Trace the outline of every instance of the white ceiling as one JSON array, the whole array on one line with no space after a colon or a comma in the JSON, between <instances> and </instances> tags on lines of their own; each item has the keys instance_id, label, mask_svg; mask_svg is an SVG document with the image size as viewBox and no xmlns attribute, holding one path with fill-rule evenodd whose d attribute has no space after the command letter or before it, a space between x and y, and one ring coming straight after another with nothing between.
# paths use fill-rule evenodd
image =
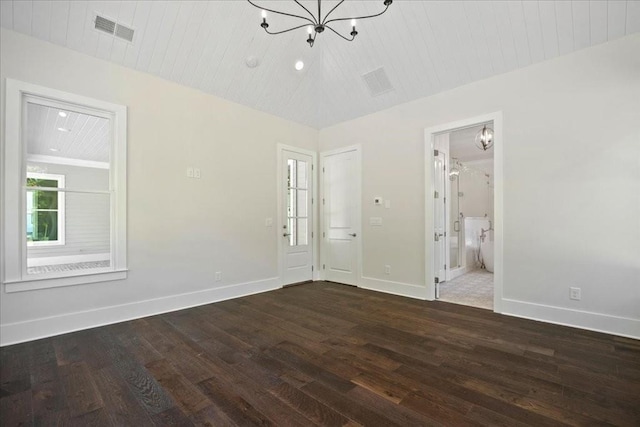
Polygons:
<instances>
[{"instance_id":1,"label":"white ceiling","mask_svg":"<svg viewBox=\"0 0 640 427\"><path fill-rule=\"evenodd\" d=\"M27 104L27 151L29 155L49 156L96 162L109 162L109 151L110 131L109 120L94 116L32 103ZM67 117L60 117L59 112L65 113Z\"/></svg>"},{"instance_id":2,"label":"white ceiling","mask_svg":"<svg viewBox=\"0 0 640 427\"><path fill-rule=\"evenodd\" d=\"M251 107L318 128L323 127L426 96L640 31L640 1L395 1L384 16L359 22L356 41L349 43L328 32L319 35L313 48L307 46L305 29L277 36L266 35L260 26L260 11L243 1L1 1L0 25L100 58L189 86ZM95 12L136 29L133 44L93 30L92 20ZM383 66L394 89L372 98L360 76ZM382 1L353 1L346 2L336 10L335 16L371 14L383 9ZM270 8L290 7L290 1L262 1ZM261 65L252 69L244 64L248 55L257 57ZM297 59L305 60L305 69L298 73L293 66ZM269 16L272 31L279 28L277 16ZM333 6L336 1L323 1L323 10ZM315 2L303 1L310 9Z\"/></svg>"},{"instance_id":3,"label":"white ceiling","mask_svg":"<svg viewBox=\"0 0 640 427\"><path fill-rule=\"evenodd\" d=\"M480 150L475 144L475 138L478 132L482 130L483 125L479 125L449 132L449 143L450 155L456 158L462 162L477 161L477 160L492 159L494 151L492 147L487 150ZM487 126L492 127L492 123L488 123Z\"/></svg>"}]
</instances>

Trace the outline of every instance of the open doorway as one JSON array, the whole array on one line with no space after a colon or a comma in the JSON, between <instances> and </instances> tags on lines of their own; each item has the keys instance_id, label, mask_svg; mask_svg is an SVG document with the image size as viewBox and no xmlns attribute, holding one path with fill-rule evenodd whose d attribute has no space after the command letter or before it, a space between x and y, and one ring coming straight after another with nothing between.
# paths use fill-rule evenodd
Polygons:
<instances>
[{"instance_id":1,"label":"open doorway","mask_svg":"<svg viewBox=\"0 0 640 427\"><path fill-rule=\"evenodd\" d=\"M427 243L432 242L431 250L433 263L431 290L432 299L498 311L501 298L501 255L501 234L498 230L502 220L501 213L501 173L496 163L496 153L502 154L501 147L496 147L497 127L501 126L499 113L427 129L426 140L431 156L427 156L427 167L431 169L433 179L432 192L427 188L427 212L434 212L432 217L427 216Z\"/></svg>"}]
</instances>

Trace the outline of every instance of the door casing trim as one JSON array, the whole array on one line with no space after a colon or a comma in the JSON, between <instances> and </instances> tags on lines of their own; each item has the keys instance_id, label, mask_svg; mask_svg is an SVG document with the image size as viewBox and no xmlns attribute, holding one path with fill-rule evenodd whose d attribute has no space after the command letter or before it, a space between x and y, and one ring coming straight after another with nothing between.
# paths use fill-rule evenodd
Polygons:
<instances>
[{"instance_id":1,"label":"door casing trim","mask_svg":"<svg viewBox=\"0 0 640 427\"><path fill-rule=\"evenodd\" d=\"M434 135L440 133L466 127L485 122L493 121L495 143L494 148L494 280L494 312L502 313L503 288L504 272L503 254L504 236L503 232L504 218L504 147L505 143L503 131L503 115L502 111L495 112L442 124L425 129L425 179L430 176L430 183L425 186L425 275L427 294L427 300L435 300L435 269L433 252L434 242L434 220L433 216L434 208L433 196L435 189L434 184L435 180L433 164L434 160Z\"/></svg>"}]
</instances>

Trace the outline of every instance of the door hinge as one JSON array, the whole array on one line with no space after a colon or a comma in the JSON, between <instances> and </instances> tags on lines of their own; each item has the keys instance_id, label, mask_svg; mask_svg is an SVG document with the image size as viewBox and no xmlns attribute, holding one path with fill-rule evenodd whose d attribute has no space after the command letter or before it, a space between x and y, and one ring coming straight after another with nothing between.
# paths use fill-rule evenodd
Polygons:
<instances>
[{"instance_id":1,"label":"door hinge","mask_svg":"<svg viewBox=\"0 0 640 427\"><path fill-rule=\"evenodd\" d=\"M439 155L439 151L438 150L434 150L434 157L437 157Z\"/></svg>"},{"instance_id":2,"label":"door hinge","mask_svg":"<svg viewBox=\"0 0 640 427\"><path fill-rule=\"evenodd\" d=\"M323 166L322 170L323 174L325 172L325 168Z\"/></svg>"},{"instance_id":3,"label":"door hinge","mask_svg":"<svg viewBox=\"0 0 640 427\"><path fill-rule=\"evenodd\" d=\"M446 171L446 165L443 165L443 171Z\"/></svg>"},{"instance_id":4,"label":"door hinge","mask_svg":"<svg viewBox=\"0 0 640 427\"><path fill-rule=\"evenodd\" d=\"M312 272L314 271L314 267L312 264L311 268Z\"/></svg>"},{"instance_id":5,"label":"door hinge","mask_svg":"<svg viewBox=\"0 0 640 427\"><path fill-rule=\"evenodd\" d=\"M323 206L325 204L325 200L323 197L322 202Z\"/></svg>"},{"instance_id":6,"label":"door hinge","mask_svg":"<svg viewBox=\"0 0 640 427\"><path fill-rule=\"evenodd\" d=\"M314 166L312 163L311 167L312 165L312 172L314 170Z\"/></svg>"},{"instance_id":7,"label":"door hinge","mask_svg":"<svg viewBox=\"0 0 640 427\"><path fill-rule=\"evenodd\" d=\"M439 283L439 279L440 278L436 277L434 279L435 284L438 284Z\"/></svg>"},{"instance_id":8,"label":"door hinge","mask_svg":"<svg viewBox=\"0 0 640 427\"><path fill-rule=\"evenodd\" d=\"M314 198L312 198L311 203L314 204Z\"/></svg>"},{"instance_id":9,"label":"door hinge","mask_svg":"<svg viewBox=\"0 0 640 427\"><path fill-rule=\"evenodd\" d=\"M444 268L446 271L447 266L448 265L444 264Z\"/></svg>"},{"instance_id":10,"label":"door hinge","mask_svg":"<svg viewBox=\"0 0 640 427\"><path fill-rule=\"evenodd\" d=\"M324 271L325 268L325 264L324 263L322 267Z\"/></svg>"},{"instance_id":11,"label":"door hinge","mask_svg":"<svg viewBox=\"0 0 640 427\"><path fill-rule=\"evenodd\" d=\"M326 235L324 231L323 234L323 238L327 236Z\"/></svg>"},{"instance_id":12,"label":"door hinge","mask_svg":"<svg viewBox=\"0 0 640 427\"><path fill-rule=\"evenodd\" d=\"M443 203L446 203L446 198L447 197L443 198Z\"/></svg>"},{"instance_id":13,"label":"door hinge","mask_svg":"<svg viewBox=\"0 0 640 427\"><path fill-rule=\"evenodd\" d=\"M314 237L314 233L312 231L311 233L311 237L313 238Z\"/></svg>"}]
</instances>

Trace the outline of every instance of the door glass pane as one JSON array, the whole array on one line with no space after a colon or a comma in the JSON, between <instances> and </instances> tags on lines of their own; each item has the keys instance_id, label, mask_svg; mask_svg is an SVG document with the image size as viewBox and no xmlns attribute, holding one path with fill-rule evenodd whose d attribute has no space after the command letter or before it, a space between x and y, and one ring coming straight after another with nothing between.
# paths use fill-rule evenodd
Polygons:
<instances>
[{"instance_id":1,"label":"door glass pane","mask_svg":"<svg viewBox=\"0 0 640 427\"><path fill-rule=\"evenodd\" d=\"M289 189L288 191L287 202L287 215L288 217L297 216L297 190L293 189Z\"/></svg>"},{"instance_id":2,"label":"door glass pane","mask_svg":"<svg viewBox=\"0 0 640 427\"><path fill-rule=\"evenodd\" d=\"M291 246L296 246L297 228L297 224L295 218L288 218L287 225L287 233L289 233L288 238L288 245Z\"/></svg>"},{"instance_id":3,"label":"door glass pane","mask_svg":"<svg viewBox=\"0 0 640 427\"><path fill-rule=\"evenodd\" d=\"M308 176L307 172L308 170L308 166L307 162L303 161L297 161L297 174L296 187L304 189L308 189Z\"/></svg>"},{"instance_id":4,"label":"door glass pane","mask_svg":"<svg viewBox=\"0 0 640 427\"><path fill-rule=\"evenodd\" d=\"M295 190L297 195L296 200L297 204L296 215L294 216L301 217L307 217L308 215L307 209L308 203L308 190Z\"/></svg>"},{"instance_id":5,"label":"door glass pane","mask_svg":"<svg viewBox=\"0 0 640 427\"><path fill-rule=\"evenodd\" d=\"M292 159L288 159L287 162L288 177L287 184L288 188L291 188L296 186L296 181L297 183L296 176L297 171L296 164L296 160Z\"/></svg>"}]
</instances>

